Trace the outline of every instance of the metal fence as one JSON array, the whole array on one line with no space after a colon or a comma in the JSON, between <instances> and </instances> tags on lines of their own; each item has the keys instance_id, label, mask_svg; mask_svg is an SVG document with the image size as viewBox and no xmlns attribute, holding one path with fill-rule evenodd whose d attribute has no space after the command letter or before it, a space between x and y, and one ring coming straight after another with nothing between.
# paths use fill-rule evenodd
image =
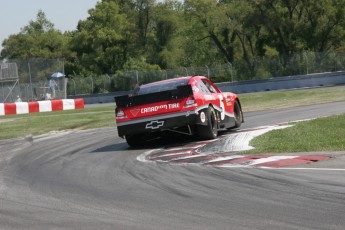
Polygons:
<instances>
[{"instance_id":1,"label":"metal fence","mask_svg":"<svg viewBox=\"0 0 345 230\"><path fill-rule=\"evenodd\" d=\"M97 94L103 94L120 91L128 91L134 88L136 85L179 76L198 75L206 76L215 82L235 82L250 80L263 79L286 76L301 75L316 73L331 72L345 70L345 52L320 53L305 52L289 57L262 58L251 60L251 63L243 61L237 61L233 63L222 64L217 66L187 67L183 67L176 69L172 69L153 71L133 71L121 72L111 75L85 76L71 75L66 78L61 78L57 79L58 86L56 98L64 98L70 96ZM18 94L24 101L44 100L46 94L50 92L48 80L52 73L59 71L64 73L64 61L60 59L51 60L43 59L34 59L29 61L11 60L11 63L15 63L17 67L18 84L0 79L0 102L14 102ZM5 69L1 72L1 76L9 76Z\"/></svg>"},{"instance_id":2,"label":"metal fence","mask_svg":"<svg viewBox=\"0 0 345 230\"><path fill-rule=\"evenodd\" d=\"M17 80L18 78L18 71L17 64L15 63L2 63L0 66L0 81L6 81Z\"/></svg>"},{"instance_id":3,"label":"metal fence","mask_svg":"<svg viewBox=\"0 0 345 230\"><path fill-rule=\"evenodd\" d=\"M22 101L31 101L44 100L50 94L51 96L51 90L49 86L49 77L55 72L64 72L64 63L63 59L31 59L29 60L11 60L10 63L5 63L1 64L0 91L0 102L12 102L16 101L17 97L20 97ZM62 98L66 97L65 87L66 79L62 78L55 79L57 84L56 89L56 98ZM6 70L5 66L10 66L11 70Z\"/></svg>"},{"instance_id":4,"label":"metal fence","mask_svg":"<svg viewBox=\"0 0 345 230\"><path fill-rule=\"evenodd\" d=\"M18 83L19 80L18 75L18 69L16 63L2 63L0 66L0 82L2 86L6 85L7 87L8 88L1 87L0 95L4 98L3 101L5 101L10 97L12 92L15 88ZM13 99L11 98L10 98L11 100Z\"/></svg>"},{"instance_id":5,"label":"metal fence","mask_svg":"<svg viewBox=\"0 0 345 230\"><path fill-rule=\"evenodd\" d=\"M215 82L229 82L264 79L278 77L290 76L339 71L345 70L345 52L316 53L312 52L306 52L286 58L279 57L271 58L262 58L254 60L250 63L243 61L237 61L233 63L229 63L216 66L190 67L182 67L178 69L172 69L156 71L129 71L112 75L90 76L70 76L67 91L67 95L78 95L104 93L120 91L127 91L133 89L136 84L141 84L159 80L173 78L177 76L198 75L206 76ZM248 68L249 64L253 68Z\"/></svg>"}]
</instances>

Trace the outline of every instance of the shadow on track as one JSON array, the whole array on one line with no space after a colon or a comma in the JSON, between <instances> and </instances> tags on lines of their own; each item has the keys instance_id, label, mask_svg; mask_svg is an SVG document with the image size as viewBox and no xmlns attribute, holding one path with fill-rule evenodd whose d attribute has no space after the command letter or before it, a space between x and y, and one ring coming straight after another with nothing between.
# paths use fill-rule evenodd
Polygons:
<instances>
[{"instance_id":1,"label":"shadow on track","mask_svg":"<svg viewBox=\"0 0 345 230\"><path fill-rule=\"evenodd\" d=\"M93 150L92 153L110 152L122 152L127 149L128 149L128 147L127 143L123 142L125 143L118 143L110 145L104 146L100 148Z\"/></svg>"}]
</instances>

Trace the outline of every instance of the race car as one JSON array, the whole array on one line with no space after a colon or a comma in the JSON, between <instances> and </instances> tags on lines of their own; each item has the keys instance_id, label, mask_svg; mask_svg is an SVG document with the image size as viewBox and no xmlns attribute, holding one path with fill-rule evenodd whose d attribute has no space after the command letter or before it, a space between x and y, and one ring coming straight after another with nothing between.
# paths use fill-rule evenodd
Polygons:
<instances>
[{"instance_id":1,"label":"race car","mask_svg":"<svg viewBox=\"0 0 345 230\"><path fill-rule=\"evenodd\" d=\"M189 76L187 77L180 77L146 84L139 86L133 90L132 94L119 96L115 97L116 106L115 110L118 135L126 140L129 146L136 147L141 145L147 141L155 139L167 132L173 132L188 135L196 135L202 139L215 139L218 135L218 131L241 127L240 126L244 122L241 104L237 94L229 92L223 92L207 78L203 76Z\"/></svg>"}]
</instances>

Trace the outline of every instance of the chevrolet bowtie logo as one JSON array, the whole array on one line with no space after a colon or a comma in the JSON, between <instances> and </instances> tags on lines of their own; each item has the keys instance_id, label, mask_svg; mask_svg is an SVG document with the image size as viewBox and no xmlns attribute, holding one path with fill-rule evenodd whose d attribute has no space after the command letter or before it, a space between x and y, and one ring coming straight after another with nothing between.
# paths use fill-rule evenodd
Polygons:
<instances>
[{"instance_id":1,"label":"chevrolet bowtie logo","mask_svg":"<svg viewBox=\"0 0 345 230\"><path fill-rule=\"evenodd\" d=\"M158 128L163 126L164 125L164 121L152 121L146 124L146 129L158 129Z\"/></svg>"}]
</instances>

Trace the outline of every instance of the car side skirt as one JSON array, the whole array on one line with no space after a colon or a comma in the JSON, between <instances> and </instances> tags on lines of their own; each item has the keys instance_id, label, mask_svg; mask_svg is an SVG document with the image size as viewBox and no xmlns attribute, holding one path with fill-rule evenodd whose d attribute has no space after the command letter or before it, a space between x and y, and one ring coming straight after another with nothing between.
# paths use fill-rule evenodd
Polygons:
<instances>
[{"instance_id":1,"label":"car side skirt","mask_svg":"<svg viewBox=\"0 0 345 230\"><path fill-rule=\"evenodd\" d=\"M122 137L126 135L131 135L143 133L147 133L160 131L179 128L184 126L191 125L205 125L208 123L201 120L199 116L203 110L208 108L208 106L203 106L193 110L186 111L155 116L120 122L117 122L118 132L119 136ZM235 123L234 114L232 113L225 112L225 119L220 121L218 128L221 129L232 127ZM219 114L222 111L220 107L214 107Z\"/></svg>"}]
</instances>

